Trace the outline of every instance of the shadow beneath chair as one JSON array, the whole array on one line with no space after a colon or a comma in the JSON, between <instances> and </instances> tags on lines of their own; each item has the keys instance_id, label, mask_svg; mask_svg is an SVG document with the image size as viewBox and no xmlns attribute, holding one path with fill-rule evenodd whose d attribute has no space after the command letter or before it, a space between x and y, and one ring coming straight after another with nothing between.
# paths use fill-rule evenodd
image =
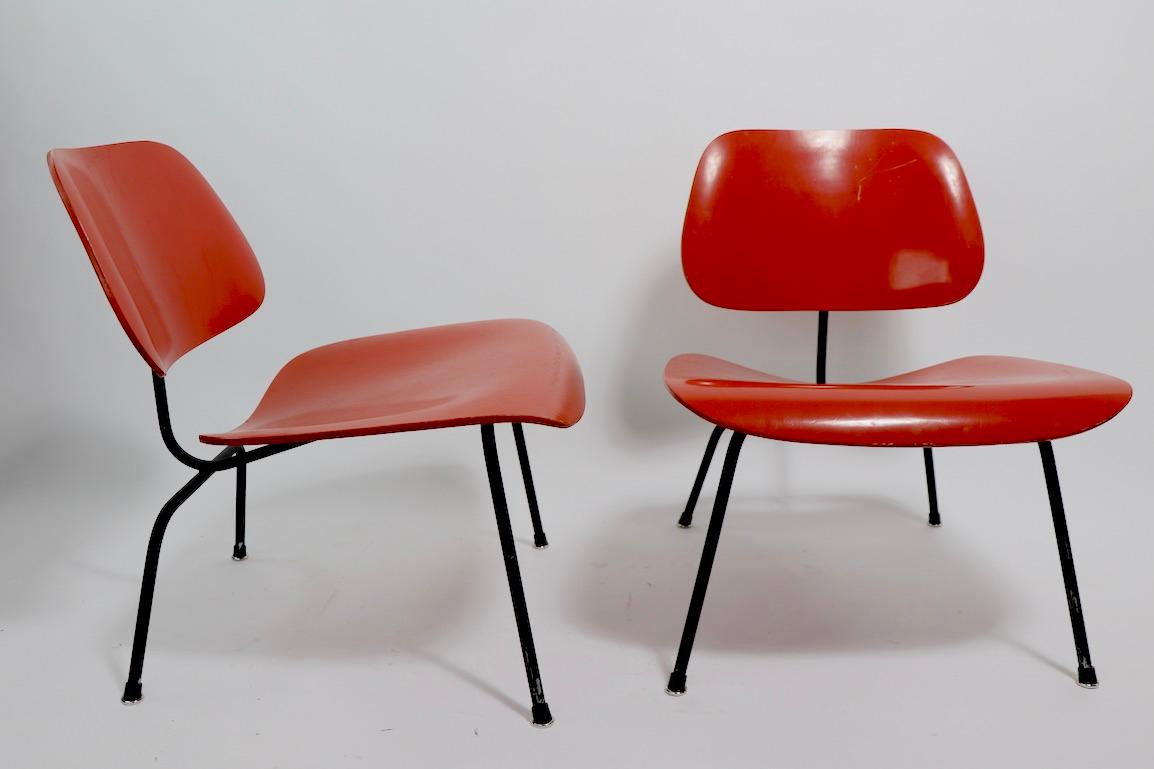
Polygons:
<instances>
[{"instance_id":1,"label":"shadow beneath chair","mask_svg":"<svg viewBox=\"0 0 1154 769\"><path fill-rule=\"evenodd\" d=\"M420 659L469 684L515 713L528 720L532 720L532 709L496 687L473 672L445 658L426 649L413 648L409 650L410 656Z\"/></svg>"},{"instance_id":2,"label":"shadow beneath chair","mask_svg":"<svg viewBox=\"0 0 1154 769\"><path fill-rule=\"evenodd\" d=\"M232 653L257 646L264 655L350 657L417 647L450 632L466 619L475 603L478 577L484 561L500 561L496 534L483 543L478 533L490 521L477 518L488 498L475 469L451 465L415 467L349 475L316 483L269 482L271 492L261 493L260 465L250 469L247 536L249 557L244 563L230 560L231 510L214 512L211 529L220 557L207 557L203 543L182 549L166 547L162 555L149 649L181 649L209 653ZM195 498L176 514L171 529L181 525L181 518L204 518ZM118 638L131 628L136 606L132 604L133 615L116 622ZM232 486L231 474L212 480Z\"/></svg>"},{"instance_id":3,"label":"shadow beneath chair","mask_svg":"<svg viewBox=\"0 0 1154 769\"><path fill-rule=\"evenodd\" d=\"M1011 637L1004 635L998 635L997 640L1031 658L1042 665L1061 674L1065 677L1074 677L1077 681L1077 670L1074 666L1063 664L1057 660Z\"/></svg>"},{"instance_id":4,"label":"shadow beneath chair","mask_svg":"<svg viewBox=\"0 0 1154 769\"><path fill-rule=\"evenodd\" d=\"M694 648L742 652L797 652L854 651L953 644L989 635L1007 613L996 572L950 538L948 531L929 528L922 517L883 499L863 497L811 497L768 500L737 497L731 500ZM680 638L713 501L703 497L693 529L677 528L678 505L653 506L623 512L588 550L598 568L585 571L568 596L568 605L576 621L596 634L654 648L666 673Z\"/></svg>"}]
</instances>

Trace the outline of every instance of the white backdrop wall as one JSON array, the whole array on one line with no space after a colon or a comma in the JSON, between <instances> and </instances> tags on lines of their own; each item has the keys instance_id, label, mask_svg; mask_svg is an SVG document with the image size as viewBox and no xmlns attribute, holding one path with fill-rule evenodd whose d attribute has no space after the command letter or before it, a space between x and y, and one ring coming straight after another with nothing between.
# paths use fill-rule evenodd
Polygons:
<instances>
[{"instance_id":1,"label":"white backdrop wall","mask_svg":"<svg viewBox=\"0 0 1154 769\"><path fill-rule=\"evenodd\" d=\"M168 377L178 435L191 446L197 434L242 421L279 365L306 347L353 336L478 318L532 316L552 324L570 341L587 375L588 417L572 431L530 430L541 497L559 561L532 567L552 579L529 591L545 608L539 635L653 643L668 657L678 631L700 538L645 544L647 527L678 513L709 429L672 403L660 382L663 362L675 352L705 351L799 379L811 376L816 316L730 312L707 307L689 293L679 268L680 221L697 157L712 137L732 128L917 127L942 135L963 162L982 217L987 245L986 273L972 297L948 309L833 315L830 379L865 380L975 352L1040 357L1113 373L1134 383L1136 399L1113 424L1057 445L1096 654L1114 656L1113 678L1154 686L1154 669L1136 650L1154 642L1150 620L1134 626L1131 611L1150 604L1149 393L1153 383L1150 218L1154 200L1153 11L1142 2L476 2L3 2L0 9L0 630L0 667L19 679L41 630L99 594L113 613L76 622L77 649L94 622L110 650L85 698L114 702L128 642L139 562L152 511L184 475L157 440L148 371L116 324L51 183L43 158L47 149L147 138L175 145L207 175L248 236L265 270L269 297L255 317L180 361ZM992 563L1015 564L1026 541L1037 574L1014 587L1045 621L1025 645L1067 667L1071 655L1036 451L1023 447L938 452L945 529ZM348 484L385 497L398 487L416 501L427 486L434 504L467 505L480 532L489 514L476 431L451 431L321 445L252 471L253 509L336 495ZM874 499L920 517L925 500L918 453L754 444L737 478L737 497L751 500ZM680 572L650 630L631 635L599 612L636 563L663 559L661 547L677 552ZM1112 735L1118 767L1148 744L1135 731ZM635 685L660 693L664 676L646 651ZM228 483L209 493L214 525L227 526ZM487 618L503 633L506 611L497 574ZM515 658L492 681L520 702ZM386 561L403 546L365 523ZM167 670L172 694L209 696ZM167 547L196 547L208 525ZM571 719L583 700L562 685ZM1117 727L1122 699L1099 714ZM621 760L645 752L622 736ZM546 673L567 665L542 653ZM259 529L275 529L275 514L266 510ZM645 701L657 720L668 701ZM617 574L599 588L589 573ZM38 734L34 711L21 734Z\"/></svg>"}]
</instances>

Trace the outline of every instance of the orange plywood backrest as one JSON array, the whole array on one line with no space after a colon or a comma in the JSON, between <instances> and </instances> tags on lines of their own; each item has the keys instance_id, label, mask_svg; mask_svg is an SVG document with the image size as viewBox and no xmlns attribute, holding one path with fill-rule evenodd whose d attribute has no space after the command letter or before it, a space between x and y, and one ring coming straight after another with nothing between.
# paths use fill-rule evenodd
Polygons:
<instances>
[{"instance_id":1,"label":"orange plywood backrest","mask_svg":"<svg viewBox=\"0 0 1154 769\"><path fill-rule=\"evenodd\" d=\"M940 306L961 300L974 288L982 272L984 253L981 227L965 176L954 154L942 140L925 132L896 129L811 131L745 130L725 134L712 141L699 162L688 205L682 237L682 258L686 279L699 298L718 307L748 310L878 310Z\"/></svg>"},{"instance_id":2,"label":"orange plywood backrest","mask_svg":"<svg viewBox=\"0 0 1154 769\"><path fill-rule=\"evenodd\" d=\"M48 162L54 181L113 308L129 338L156 373L163 375L180 356L249 317L260 305L264 296L264 278L251 248L229 212L197 169L174 148L151 142L132 142L75 149L56 149L48 153Z\"/></svg>"}]
</instances>

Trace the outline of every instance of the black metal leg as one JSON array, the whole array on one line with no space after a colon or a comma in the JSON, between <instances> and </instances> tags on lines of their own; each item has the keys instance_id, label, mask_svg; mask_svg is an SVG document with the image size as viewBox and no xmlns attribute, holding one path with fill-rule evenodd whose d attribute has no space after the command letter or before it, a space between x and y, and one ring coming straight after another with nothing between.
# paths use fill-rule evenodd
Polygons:
<instances>
[{"instance_id":1,"label":"black metal leg","mask_svg":"<svg viewBox=\"0 0 1154 769\"><path fill-rule=\"evenodd\" d=\"M142 698L142 672L160 552L165 531L172 516L181 505L214 474L214 470L206 469L199 472L175 493L161 509L155 522L149 540L139 602L137 618L129 673L122 698L123 703L136 703ZM224 459L235 453L235 449L230 447L219 454L217 459Z\"/></svg>"},{"instance_id":2,"label":"black metal leg","mask_svg":"<svg viewBox=\"0 0 1154 769\"><path fill-rule=\"evenodd\" d=\"M518 562L501 474L493 425L481 425L484 456L495 512L499 537L505 565L532 703L532 723L538 726L547 726L552 723L553 719L544 695Z\"/></svg>"},{"instance_id":3,"label":"black metal leg","mask_svg":"<svg viewBox=\"0 0 1154 769\"><path fill-rule=\"evenodd\" d=\"M678 521L678 525L683 528L687 528L691 526L694 511L705 480L717 445L721 436L726 429L717 425L711 433L697 474L684 510Z\"/></svg>"},{"instance_id":4,"label":"black metal leg","mask_svg":"<svg viewBox=\"0 0 1154 769\"><path fill-rule=\"evenodd\" d=\"M1076 650L1078 666L1078 684L1088 688L1095 688L1098 684L1096 673L1091 660L1069 536L1053 450L1050 441L1042 441L1039 445L1053 519L1058 549Z\"/></svg>"},{"instance_id":5,"label":"black metal leg","mask_svg":"<svg viewBox=\"0 0 1154 769\"><path fill-rule=\"evenodd\" d=\"M731 438L726 454L713 511L708 528L701 560L674 668L670 676L666 691L674 696L684 694L686 687L686 673L696 634L728 502L741 447L746 435L735 431Z\"/></svg>"},{"instance_id":6,"label":"black metal leg","mask_svg":"<svg viewBox=\"0 0 1154 769\"><path fill-rule=\"evenodd\" d=\"M534 531L534 544L537 549L548 547L548 542L544 533L537 500L522 424L513 422L513 429L521 470Z\"/></svg>"},{"instance_id":7,"label":"black metal leg","mask_svg":"<svg viewBox=\"0 0 1154 769\"><path fill-rule=\"evenodd\" d=\"M829 315L829 311L819 311L819 319L816 370L815 380L817 384L826 384L826 377L827 340L828 336Z\"/></svg>"},{"instance_id":8,"label":"black metal leg","mask_svg":"<svg viewBox=\"0 0 1154 769\"><path fill-rule=\"evenodd\" d=\"M930 447L923 448L929 505L929 510L928 525L934 527L939 527L941 522L938 505L936 482L932 450Z\"/></svg>"},{"instance_id":9,"label":"black metal leg","mask_svg":"<svg viewBox=\"0 0 1154 769\"><path fill-rule=\"evenodd\" d=\"M235 536L233 554L233 560L239 561L247 559L247 551L245 541L246 468L246 464L239 464L236 469ZM244 450L242 446L237 453L243 456Z\"/></svg>"}]
</instances>

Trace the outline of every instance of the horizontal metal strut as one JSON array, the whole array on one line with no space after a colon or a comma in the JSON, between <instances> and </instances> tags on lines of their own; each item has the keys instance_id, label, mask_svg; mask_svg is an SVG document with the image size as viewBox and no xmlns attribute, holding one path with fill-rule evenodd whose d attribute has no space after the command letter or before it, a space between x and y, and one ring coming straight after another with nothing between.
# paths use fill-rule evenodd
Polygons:
<instances>
[{"instance_id":1,"label":"horizontal metal strut","mask_svg":"<svg viewBox=\"0 0 1154 769\"><path fill-rule=\"evenodd\" d=\"M230 452L227 459L222 459L223 453L210 461L195 456L186 451L177 441L172 429L166 390L164 379L153 371L153 381L159 426L164 444L176 459L187 466L198 471L219 471L232 469L240 465L247 464L304 445L308 442L267 445L237 454Z\"/></svg>"}]
</instances>

